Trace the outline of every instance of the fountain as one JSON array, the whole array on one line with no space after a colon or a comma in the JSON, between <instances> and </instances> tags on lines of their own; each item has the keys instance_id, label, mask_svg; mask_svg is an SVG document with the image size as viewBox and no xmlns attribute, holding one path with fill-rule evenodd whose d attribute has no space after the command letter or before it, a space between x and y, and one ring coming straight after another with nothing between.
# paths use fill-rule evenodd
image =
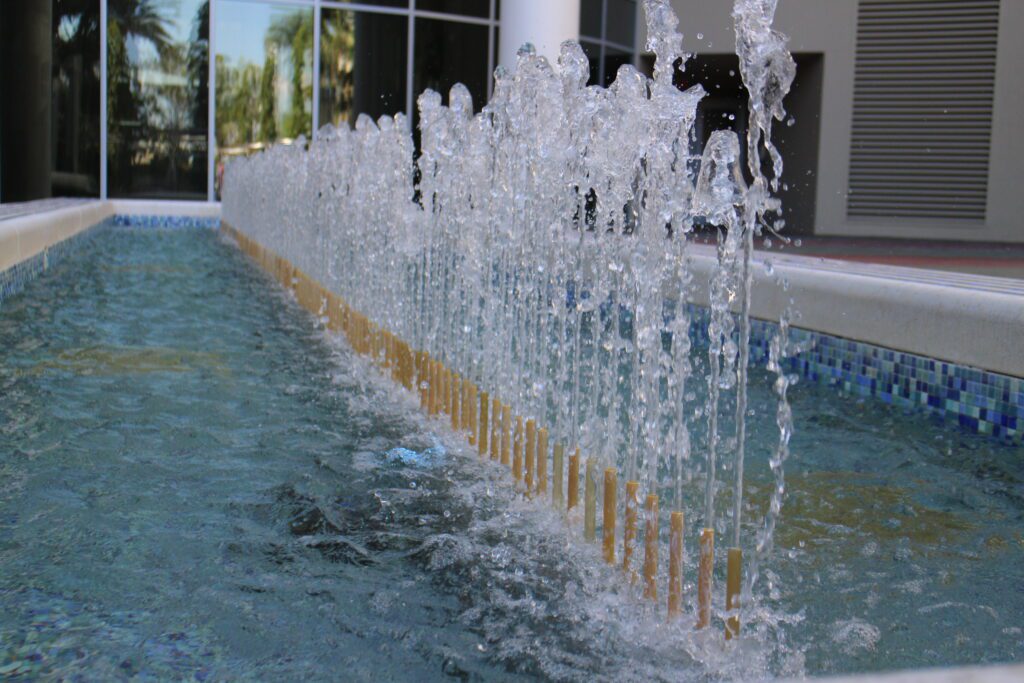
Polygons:
<instances>
[{"instance_id":1,"label":"fountain","mask_svg":"<svg viewBox=\"0 0 1024 683\"><path fill-rule=\"evenodd\" d=\"M645 0L649 49L656 57L652 79L624 65L609 88L587 87L588 61L577 42L565 42L555 66L524 44L513 70L496 69L493 98L475 116L468 89L454 85L445 106L439 93L427 90L418 97L421 142L417 158L407 116L359 118L354 129L326 127L307 141L231 162L225 177L223 215L242 245L297 291L299 300L419 395L428 414L446 413L484 456L511 467L515 487L562 510L587 540L596 540L598 498L603 499L601 528L603 558L621 564L627 584L642 576L643 599L666 599L669 619L691 619L699 630L721 615L728 639L740 634L739 606L753 599L759 563L770 549L784 490L783 467L792 430L783 360L792 352L785 315L771 344L769 366L777 396L778 443L770 462L776 484L755 541L745 584L741 581L743 494L750 351L751 257L755 235L772 226L782 161L771 141L772 121L784 118L782 103L796 72L783 35L771 28L777 0L735 0L734 14L741 75L750 97L745 170L736 133L716 130L703 150L696 148L694 128L703 88L677 89L672 77L689 59L667 0ZM690 304L694 275L689 265L691 237L698 225L715 226L718 264L711 278L709 310ZM713 609L714 545L731 524L724 611ZM684 608L685 539L699 535L695 614ZM718 474L730 459L734 478L730 489ZM659 554L662 529L668 529L667 568ZM578 479L584 478L581 512Z\"/></svg>"}]
</instances>

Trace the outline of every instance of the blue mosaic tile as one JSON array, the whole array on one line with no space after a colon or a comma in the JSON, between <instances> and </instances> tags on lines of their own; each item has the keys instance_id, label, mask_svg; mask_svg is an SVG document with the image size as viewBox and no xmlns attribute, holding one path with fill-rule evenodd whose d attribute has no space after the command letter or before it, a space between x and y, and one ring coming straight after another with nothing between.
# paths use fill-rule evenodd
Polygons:
<instances>
[{"instance_id":1,"label":"blue mosaic tile","mask_svg":"<svg viewBox=\"0 0 1024 683\"><path fill-rule=\"evenodd\" d=\"M68 239L51 246L42 252L0 273L0 303L23 290L25 285L54 266L69 253L79 248L99 230L110 226L156 228L188 228L219 229L221 219L214 217L135 215L116 215L82 231Z\"/></svg>"},{"instance_id":2,"label":"blue mosaic tile","mask_svg":"<svg viewBox=\"0 0 1024 683\"><path fill-rule=\"evenodd\" d=\"M802 378L819 384L834 386L857 396L876 398L886 403L906 408L915 407L974 432L1014 443L1024 443L1024 379L959 365L807 330L790 329L791 340L808 343L809 349L787 360L788 369ZM778 331L778 325L763 321L752 321L751 363L767 363L769 344ZM694 337L707 342L707 313L694 309L695 324L705 329Z\"/></svg>"},{"instance_id":3,"label":"blue mosaic tile","mask_svg":"<svg viewBox=\"0 0 1024 683\"><path fill-rule=\"evenodd\" d=\"M56 265L70 253L80 248L102 228L111 224L112 220L108 219L84 230L69 238L51 246L30 258L15 265L0 273L0 308L6 299L21 292L27 284Z\"/></svg>"},{"instance_id":4,"label":"blue mosaic tile","mask_svg":"<svg viewBox=\"0 0 1024 683\"><path fill-rule=\"evenodd\" d=\"M114 217L114 225L121 227L158 228L162 229L173 228L193 228L220 229L220 217L182 216L150 215L134 214L119 214Z\"/></svg>"}]
</instances>

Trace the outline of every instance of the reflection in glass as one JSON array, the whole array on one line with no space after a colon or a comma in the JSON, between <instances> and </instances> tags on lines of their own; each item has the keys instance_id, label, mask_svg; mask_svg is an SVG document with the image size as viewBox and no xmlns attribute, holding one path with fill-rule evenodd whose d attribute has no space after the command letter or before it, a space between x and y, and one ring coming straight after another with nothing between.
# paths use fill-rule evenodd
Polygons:
<instances>
[{"instance_id":1,"label":"reflection in glass","mask_svg":"<svg viewBox=\"0 0 1024 683\"><path fill-rule=\"evenodd\" d=\"M207 187L207 98L209 0L108 0L108 186L110 196L135 196L177 198L205 198Z\"/></svg>"},{"instance_id":2,"label":"reflection in glass","mask_svg":"<svg viewBox=\"0 0 1024 683\"><path fill-rule=\"evenodd\" d=\"M490 10L490 0L417 0L415 8L419 11L429 11L484 18L488 18Z\"/></svg>"},{"instance_id":3,"label":"reflection in glass","mask_svg":"<svg viewBox=\"0 0 1024 683\"><path fill-rule=\"evenodd\" d=\"M580 8L580 35L597 39L601 39L602 35L601 29L603 6L603 0L582 0Z\"/></svg>"},{"instance_id":4,"label":"reflection in glass","mask_svg":"<svg viewBox=\"0 0 1024 683\"><path fill-rule=\"evenodd\" d=\"M607 0L607 8L605 40L629 47L634 46L637 12L637 5L635 0Z\"/></svg>"},{"instance_id":5,"label":"reflection in glass","mask_svg":"<svg viewBox=\"0 0 1024 683\"><path fill-rule=\"evenodd\" d=\"M603 63L604 61L603 83L604 87L608 87L615 80L619 67L626 64L632 64L632 55L614 48L605 47Z\"/></svg>"},{"instance_id":6,"label":"reflection in glass","mask_svg":"<svg viewBox=\"0 0 1024 683\"><path fill-rule=\"evenodd\" d=\"M355 3L365 5L370 5L390 7L401 8L408 8L409 4L409 0L337 0L346 3Z\"/></svg>"},{"instance_id":7,"label":"reflection in glass","mask_svg":"<svg viewBox=\"0 0 1024 683\"><path fill-rule=\"evenodd\" d=\"M589 62L589 77L586 85L597 85L600 81L600 69L601 63L600 58L601 50L600 45L593 43L581 40L580 44Z\"/></svg>"},{"instance_id":8,"label":"reflection in glass","mask_svg":"<svg viewBox=\"0 0 1024 683\"><path fill-rule=\"evenodd\" d=\"M216 185L219 189L225 158L258 150L273 142L289 142L301 135L310 137L312 126L312 79L313 13L311 8L227 0L218 0L215 28L216 59L216 130L217 150Z\"/></svg>"},{"instance_id":9,"label":"reflection in glass","mask_svg":"<svg viewBox=\"0 0 1024 683\"><path fill-rule=\"evenodd\" d=\"M53 25L52 101L53 157L51 179L53 196L99 196L100 138L100 41L99 0L54 0L52 17Z\"/></svg>"},{"instance_id":10,"label":"reflection in glass","mask_svg":"<svg viewBox=\"0 0 1024 683\"><path fill-rule=\"evenodd\" d=\"M414 91L417 95L427 88L440 92L446 102L449 89L457 82L463 83L469 90L472 96L475 110L479 111L486 101L488 78L486 57L488 49L488 27L480 25L427 19L417 19L415 28ZM414 121L418 121L418 115L414 107Z\"/></svg>"},{"instance_id":11,"label":"reflection in glass","mask_svg":"<svg viewBox=\"0 0 1024 683\"><path fill-rule=\"evenodd\" d=\"M330 123L337 125L344 120L353 126L359 113L366 113L375 119L384 114L392 115L405 109L408 21L405 16L400 16L324 8L322 12L321 35L320 100L319 125Z\"/></svg>"}]
</instances>

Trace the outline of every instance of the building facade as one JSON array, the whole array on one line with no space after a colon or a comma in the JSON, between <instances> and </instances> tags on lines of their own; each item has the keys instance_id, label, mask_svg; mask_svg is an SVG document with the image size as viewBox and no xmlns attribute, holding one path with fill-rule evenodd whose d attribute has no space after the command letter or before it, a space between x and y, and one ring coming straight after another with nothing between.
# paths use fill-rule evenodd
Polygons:
<instances>
[{"instance_id":1,"label":"building facade","mask_svg":"<svg viewBox=\"0 0 1024 683\"><path fill-rule=\"evenodd\" d=\"M164 0L41 0L30 2L4 2L0 8L0 100L0 200L15 201L51 196L131 197L214 200L224 159L306 135L326 124L354 123L357 114L414 113L415 94L429 87L445 93L456 81L466 84L479 107L488 98L497 47L498 3L493 0Z\"/></svg>"},{"instance_id":2,"label":"building facade","mask_svg":"<svg viewBox=\"0 0 1024 683\"><path fill-rule=\"evenodd\" d=\"M1024 1L1001 0L780 0L774 26L790 37L790 48L797 60L798 75L786 104L794 125L781 124L777 130L786 164L784 175L787 231L804 234L1024 243L1024 195L1014 187L1024 172L1024 44L1018 37L1024 28ZM720 126L720 112L742 109L738 79L728 77L736 68L730 1L672 0L685 36L684 47L698 54L690 70L696 79L717 82L709 90L707 122ZM742 127L742 112L737 111L736 128Z\"/></svg>"},{"instance_id":3,"label":"building facade","mask_svg":"<svg viewBox=\"0 0 1024 683\"><path fill-rule=\"evenodd\" d=\"M553 60L563 39L578 38L591 63L591 83L607 86L626 63L650 73L652 57L642 53L643 15L637 0L43 0L0 3L0 201L13 201L52 196L132 197L215 200L225 159L305 136L326 124L353 123L360 112L375 117L404 110L414 123L416 94L429 87L444 93L457 81L467 85L478 109L490 95L493 70L500 62L510 66L520 45L528 40ZM781 193L787 233L1024 243L1024 194L1013 189L1024 163L1024 45L1014 37L1024 28L1024 2L1005 0L780 0L775 26L789 36L799 72L786 104L790 117L774 131L786 164ZM699 110L697 145L721 127L746 132L746 98L737 70L730 0L673 0L688 51L696 55L679 75L680 88L700 83L708 93Z\"/></svg>"}]
</instances>

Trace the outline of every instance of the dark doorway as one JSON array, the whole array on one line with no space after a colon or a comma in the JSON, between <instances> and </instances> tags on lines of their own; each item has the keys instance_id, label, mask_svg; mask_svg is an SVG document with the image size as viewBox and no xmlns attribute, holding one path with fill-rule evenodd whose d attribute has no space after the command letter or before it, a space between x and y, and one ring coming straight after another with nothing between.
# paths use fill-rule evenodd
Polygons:
<instances>
[{"instance_id":1,"label":"dark doorway","mask_svg":"<svg viewBox=\"0 0 1024 683\"><path fill-rule=\"evenodd\" d=\"M785 101L787 120L773 123L773 139L783 158L783 175L777 196L783 201L784 234L805 235L813 234L815 225L817 173L819 142L823 57L822 53L804 53L793 55L797 65L797 74L790 92ZM699 83L707 93L699 106L695 130L695 153L701 152L714 130L733 130L741 139L742 165L746 168L745 140L748 122L747 95L739 73L738 58L733 54L698 55L688 62L684 71L677 74L677 85L684 89ZM767 156L762 149L762 163L770 178L770 168Z\"/></svg>"}]
</instances>

